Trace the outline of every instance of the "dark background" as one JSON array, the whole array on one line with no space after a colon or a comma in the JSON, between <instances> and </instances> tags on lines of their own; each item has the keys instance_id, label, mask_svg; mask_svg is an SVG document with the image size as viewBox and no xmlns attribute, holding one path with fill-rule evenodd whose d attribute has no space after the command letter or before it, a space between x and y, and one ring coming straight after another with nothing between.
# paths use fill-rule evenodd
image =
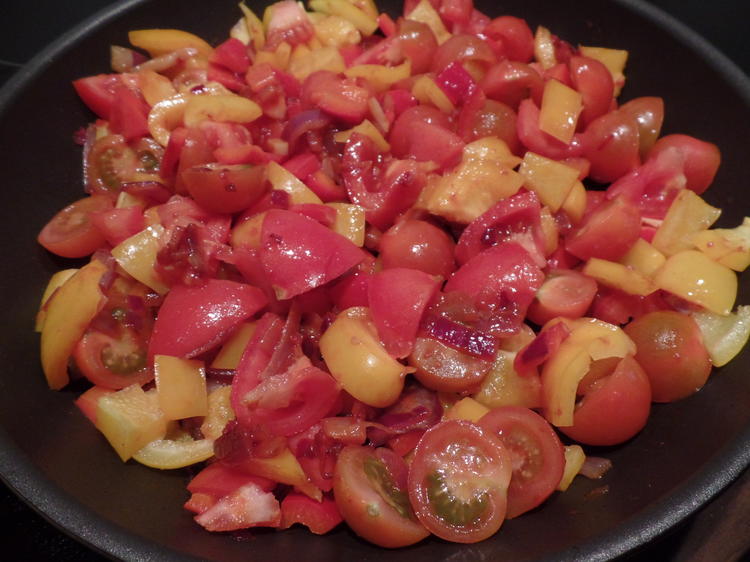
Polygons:
<instances>
[{"instance_id":1,"label":"dark background","mask_svg":"<svg viewBox=\"0 0 750 562\"><path fill-rule=\"evenodd\" d=\"M636 561L657 560L675 560L686 561L709 560L718 562L738 559L750 544L750 473L746 471L736 482L696 514L668 534L629 558ZM0 85L9 79L16 70L61 33L100 9L110 4L112 0L38 0L32 3L5 0L0 21ZM98 561L103 559L63 534L15 497L9 489L0 483L0 535L3 539L1 559L10 560ZM743 17L745 2L741 0L653 0L649 3L659 7L699 33L742 68L746 73L750 73L750 49L746 41L747 23Z\"/></svg>"}]
</instances>

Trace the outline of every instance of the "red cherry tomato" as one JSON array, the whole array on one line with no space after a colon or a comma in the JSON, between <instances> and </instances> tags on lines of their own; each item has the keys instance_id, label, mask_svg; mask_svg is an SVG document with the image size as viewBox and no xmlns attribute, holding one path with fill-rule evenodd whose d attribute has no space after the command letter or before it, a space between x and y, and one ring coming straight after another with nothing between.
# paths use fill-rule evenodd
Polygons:
<instances>
[{"instance_id":1,"label":"red cherry tomato","mask_svg":"<svg viewBox=\"0 0 750 562\"><path fill-rule=\"evenodd\" d=\"M534 38L531 29L525 20L511 16L502 16L492 20L485 28L483 32L487 37L495 40L499 39L502 43L502 53L507 59L524 63L528 62L533 58Z\"/></svg>"},{"instance_id":2,"label":"red cherry tomato","mask_svg":"<svg viewBox=\"0 0 750 562\"><path fill-rule=\"evenodd\" d=\"M648 157L654 158L663 151L675 148L683 154L685 159L684 172L687 182L685 186L698 194L703 193L713 181L721 162L721 155L717 146L711 143L703 141L688 135L675 134L665 136L656 141Z\"/></svg>"},{"instance_id":3,"label":"red cherry tomato","mask_svg":"<svg viewBox=\"0 0 750 562\"><path fill-rule=\"evenodd\" d=\"M397 25L397 31L393 41L399 46L402 53L411 63L412 74L417 74L427 72L430 68L434 52L438 48L438 44L434 34L430 27L424 23L409 19L399 18Z\"/></svg>"},{"instance_id":4,"label":"red cherry tomato","mask_svg":"<svg viewBox=\"0 0 750 562\"><path fill-rule=\"evenodd\" d=\"M414 375L425 387L442 392L472 392L477 390L492 366L492 361L487 359L473 356L467 353L456 349L431 337L417 337L411 354L408 359L409 364L416 368Z\"/></svg>"},{"instance_id":5,"label":"red cherry tomato","mask_svg":"<svg viewBox=\"0 0 750 562\"><path fill-rule=\"evenodd\" d=\"M584 143L585 149L583 155L591 162L590 177L598 182L607 183L612 182L634 169L640 164L639 149L639 129L637 121L630 113L623 111L612 111L593 120L585 130Z\"/></svg>"},{"instance_id":6,"label":"red cherry tomato","mask_svg":"<svg viewBox=\"0 0 750 562\"><path fill-rule=\"evenodd\" d=\"M434 426L425 433L416 448L409 473L408 483L410 500L421 523L430 531L439 537L453 542L472 543L486 539L498 531L505 518L507 502L507 493L512 471L512 461L507 451L497 437L470 422L455 420L448 420Z\"/></svg>"},{"instance_id":7,"label":"red cherry tomato","mask_svg":"<svg viewBox=\"0 0 750 562\"><path fill-rule=\"evenodd\" d=\"M492 50L487 42L474 35L462 34L458 34L452 36L442 44L432 55L432 64L431 68L433 72L439 73L446 67L454 62L470 62L479 63L487 67L495 62L496 58Z\"/></svg>"},{"instance_id":8,"label":"red cherry tomato","mask_svg":"<svg viewBox=\"0 0 750 562\"><path fill-rule=\"evenodd\" d=\"M604 64L592 58L580 56L572 56L569 62L570 74L574 88L582 95L583 109L580 115L580 123L585 127L595 119L609 111L613 100L614 85L611 73Z\"/></svg>"},{"instance_id":9,"label":"red cherry tomato","mask_svg":"<svg viewBox=\"0 0 750 562\"><path fill-rule=\"evenodd\" d=\"M702 339L702 335L695 321L690 316L674 311L665 310L651 312L636 319L625 327L626 332L636 344L637 348L635 358L647 374L651 384L653 402L671 402L688 396L699 390L706 383L711 371L711 360Z\"/></svg>"},{"instance_id":10,"label":"red cherry tomato","mask_svg":"<svg viewBox=\"0 0 750 562\"><path fill-rule=\"evenodd\" d=\"M425 221L412 219L407 219L396 224L383 234L380 240L379 249L379 256L384 269L399 267L416 269L431 275L447 278L455 267L453 256L454 242L445 231Z\"/></svg>"},{"instance_id":11,"label":"red cherry tomato","mask_svg":"<svg viewBox=\"0 0 750 562\"><path fill-rule=\"evenodd\" d=\"M619 109L632 115L636 120L638 126L639 136L639 149L641 161L645 161L650 151L657 139L660 133L664 118L664 103L662 98L656 97L640 97L629 101L621 106Z\"/></svg>"},{"instance_id":12,"label":"red cherry tomato","mask_svg":"<svg viewBox=\"0 0 750 562\"><path fill-rule=\"evenodd\" d=\"M504 103L490 99L484 101L481 107L467 114L462 111L458 126L458 132L465 142L470 142L474 140L490 136L496 136L505 142L513 153L517 154L522 150L517 133L517 116L514 110Z\"/></svg>"},{"instance_id":13,"label":"red cherry tomato","mask_svg":"<svg viewBox=\"0 0 750 562\"><path fill-rule=\"evenodd\" d=\"M597 293L598 287L596 281L574 270L557 270L549 273L546 279L535 295L534 301L530 304L527 315L530 320L536 324L542 326L555 317L579 318L585 315Z\"/></svg>"},{"instance_id":14,"label":"red cherry tomato","mask_svg":"<svg viewBox=\"0 0 750 562\"><path fill-rule=\"evenodd\" d=\"M217 213L235 213L246 209L260 197L265 190L265 175L263 166L243 165L226 165L206 164L184 169L181 174L182 179L188 191L198 204L209 211Z\"/></svg>"},{"instance_id":15,"label":"red cherry tomato","mask_svg":"<svg viewBox=\"0 0 750 562\"><path fill-rule=\"evenodd\" d=\"M638 209L621 198L617 198L605 203L593 211L576 230L566 238L565 245L567 251L584 260L594 257L607 260L615 261L622 257L635 242L640 235L641 223L641 216Z\"/></svg>"},{"instance_id":16,"label":"red cherry tomato","mask_svg":"<svg viewBox=\"0 0 750 562\"><path fill-rule=\"evenodd\" d=\"M575 440L588 445L607 446L619 444L635 436L645 425L650 412L651 392L649 378L633 357L627 356L618 362L613 372L589 384L582 399L578 402L574 415L574 422L572 426L558 428L565 434Z\"/></svg>"},{"instance_id":17,"label":"red cherry tomato","mask_svg":"<svg viewBox=\"0 0 750 562\"><path fill-rule=\"evenodd\" d=\"M538 506L554 492L563 475L565 464L564 449L554 429L543 417L527 408L515 406L508 406L491 410L479 420L478 425L493 435L497 435L512 459L513 470L508 491L507 519L513 518Z\"/></svg>"},{"instance_id":18,"label":"red cherry tomato","mask_svg":"<svg viewBox=\"0 0 750 562\"><path fill-rule=\"evenodd\" d=\"M74 202L60 211L43 227L37 238L38 242L46 249L60 256L71 258L78 258L90 255L97 249L105 244L105 238L91 221L91 213L112 209L113 203L111 198L101 195L94 195Z\"/></svg>"},{"instance_id":19,"label":"red cherry tomato","mask_svg":"<svg viewBox=\"0 0 750 562\"><path fill-rule=\"evenodd\" d=\"M530 96L537 105L541 104L543 90L544 86L541 75L533 68L525 63L508 60L503 60L490 68L480 82L480 86L488 98L501 102L514 109L518 109L520 102Z\"/></svg>"},{"instance_id":20,"label":"red cherry tomato","mask_svg":"<svg viewBox=\"0 0 750 562\"><path fill-rule=\"evenodd\" d=\"M76 364L86 378L94 384L109 389L118 390L134 384L142 385L153 379L154 374L147 364L146 346L134 332L129 330L122 332L119 338L97 331L88 331L78 343L73 354Z\"/></svg>"},{"instance_id":21,"label":"red cherry tomato","mask_svg":"<svg viewBox=\"0 0 750 562\"><path fill-rule=\"evenodd\" d=\"M404 460L388 449L374 449L367 447L350 446L343 449L339 455L334 474L333 490L336 504L342 516L347 523L358 535L375 544L389 548L396 548L415 544L430 534L416 518L407 494L407 468Z\"/></svg>"}]
</instances>

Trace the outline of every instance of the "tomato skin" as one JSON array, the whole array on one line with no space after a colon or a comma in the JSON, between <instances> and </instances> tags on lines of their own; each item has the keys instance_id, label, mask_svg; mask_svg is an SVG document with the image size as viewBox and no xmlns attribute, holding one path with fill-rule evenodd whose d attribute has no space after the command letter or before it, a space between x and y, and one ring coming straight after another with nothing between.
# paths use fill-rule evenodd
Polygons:
<instances>
[{"instance_id":1,"label":"tomato skin","mask_svg":"<svg viewBox=\"0 0 750 562\"><path fill-rule=\"evenodd\" d=\"M418 105L407 109L397 117L393 124L389 137L393 154L399 158L413 158L419 161L433 161L443 168L456 164L460 158L464 143L460 137L451 131L450 123L446 115L431 106Z\"/></svg>"},{"instance_id":2,"label":"tomato skin","mask_svg":"<svg viewBox=\"0 0 750 562\"><path fill-rule=\"evenodd\" d=\"M686 187L701 195L712 183L720 165L721 159L720 151L715 144L703 141L689 135L671 134L657 140L650 152L649 157L655 157L662 152L674 148L678 149L685 157L684 172L687 181Z\"/></svg>"},{"instance_id":3,"label":"tomato skin","mask_svg":"<svg viewBox=\"0 0 750 562\"><path fill-rule=\"evenodd\" d=\"M520 102L530 96L537 105L541 104L544 85L540 74L530 66L524 63L507 60L503 60L490 68L480 83L480 86L488 98L504 103L513 109L518 109Z\"/></svg>"},{"instance_id":4,"label":"tomato skin","mask_svg":"<svg viewBox=\"0 0 750 562\"><path fill-rule=\"evenodd\" d=\"M100 211L106 211L113 208L113 202L111 198L99 194L77 200L57 213L42 229L36 240L47 250L60 256L70 258L80 258L90 255L97 249L105 245L105 238L95 226L91 220L91 214Z\"/></svg>"},{"instance_id":5,"label":"tomato skin","mask_svg":"<svg viewBox=\"0 0 750 562\"><path fill-rule=\"evenodd\" d=\"M190 358L210 348L217 343L237 325L251 316L266 304L266 299L261 290L246 284L225 280L209 279L204 286L190 287L182 285L174 286L167 295L157 316L149 346L149 363L158 354Z\"/></svg>"},{"instance_id":6,"label":"tomato skin","mask_svg":"<svg viewBox=\"0 0 750 562\"><path fill-rule=\"evenodd\" d=\"M496 58L488 44L480 38L473 35L463 34L457 34L452 36L438 47L437 51L433 52L432 63L432 72L439 73L449 65L455 62L461 63L467 61L482 63L488 66L494 63Z\"/></svg>"},{"instance_id":7,"label":"tomato skin","mask_svg":"<svg viewBox=\"0 0 750 562\"><path fill-rule=\"evenodd\" d=\"M651 312L639 317L625 327L625 331L637 345L635 358L647 374L651 384L653 402L670 402L684 398L698 391L706 382L711 372L711 360L702 339L701 333L695 321L690 316L674 311L665 310Z\"/></svg>"},{"instance_id":8,"label":"tomato skin","mask_svg":"<svg viewBox=\"0 0 750 562\"><path fill-rule=\"evenodd\" d=\"M579 403L574 414L574 422L572 426L558 428L567 436L583 444L599 446L610 446L625 442L637 434L645 425L650 414L651 388L648 376L632 356L627 356L619 361L612 374L596 382Z\"/></svg>"},{"instance_id":9,"label":"tomato skin","mask_svg":"<svg viewBox=\"0 0 750 562\"><path fill-rule=\"evenodd\" d=\"M474 543L492 536L501 526L505 518L507 502L507 491L512 471L510 459L507 452L498 438L474 424L463 420L448 420L440 423L427 430L415 450L408 478L409 498L421 523L431 532L439 537L453 542Z\"/></svg>"},{"instance_id":10,"label":"tomato skin","mask_svg":"<svg viewBox=\"0 0 750 562\"><path fill-rule=\"evenodd\" d=\"M333 116L347 123L356 124L362 121L369 111L368 104L370 93L366 88L360 87L351 79L342 78L330 71L320 70L307 77L302 86L302 100L303 106L311 108L316 107Z\"/></svg>"},{"instance_id":11,"label":"tomato skin","mask_svg":"<svg viewBox=\"0 0 750 562\"><path fill-rule=\"evenodd\" d=\"M336 504L342 516L349 526L361 537L375 544L388 548L397 548L417 543L430 534L416 519L406 495L406 466L404 461L394 453L386 449L373 449L368 447L348 446L341 451L337 460L334 475L333 488ZM380 487L394 491L399 503L400 511L381 495L372 478L387 475L391 483Z\"/></svg>"},{"instance_id":12,"label":"tomato skin","mask_svg":"<svg viewBox=\"0 0 750 562\"><path fill-rule=\"evenodd\" d=\"M481 106L471 112L468 105L463 108L459 118L458 127L459 134L466 143L489 136L496 136L505 142L513 154L521 153L521 147L517 132L517 116L514 110L504 103L490 99L483 102Z\"/></svg>"},{"instance_id":13,"label":"tomato skin","mask_svg":"<svg viewBox=\"0 0 750 562\"><path fill-rule=\"evenodd\" d=\"M443 392L473 392L477 389L492 366L492 361L469 355L431 337L417 337L411 354L409 358L409 364L416 368L414 375L424 386L433 390Z\"/></svg>"},{"instance_id":14,"label":"tomato skin","mask_svg":"<svg viewBox=\"0 0 750 562\"><path fill-rule=\"evenodd\" d=\"M305 526L314 534L321 535L330 531L338 525L343 520L333 499L325 496L320 503L303 494L296 492L291 492L281 501L281 520L280 529L290 528L294 523L299 523Z\"/></svg>"},{"instance_id":15,"label":"tomato skin","mask_svg":"<svg viewBox=\"0 0 750 562\"><path fill-rule=\"evenodd\" d=\"M645 161L651 149L658 138L660 133L664 118L664 102L662 98L656 97L640 97L629 101L621 106L619 109L632 115L636 120L639 132L639 149L641 160Z\"/></svg>"},{"instance_id":16,"label":"tomato skin","mask_svg":"<svg viewBox=\"0 0 750 562\"><path fill-rule=\"evenodd\" d=\"M616 261L624 255L635 242L640 235L641 217L639 210L633 205L618 197L607 202L593 211L576 230L571 233L565 240L565 247L567 251L584 260L594 257L612 261Z\"/></svg>"},{"instance_id":17,"label":"tomato skin","mask_svg":"<svg viewBox=\"0 0 750 562\"><path fill-rule=\"evenodd\" d=\"M507 406L491 410L478 421L478 425L490 433L498 436L513 460L514 467L508 490L507 518L511 519L536 507L554 492L564 472L565 462L563 446L551 425L541 416L530 409L517 406Z\"/></svg>"},{"instance_id":18,"label":"tomato skin","mask_svg":"<svg viewBox=\"0 0 750 562\"><path fill-rule=\"evenodd\" d=\"M639 152L640 148L637 122L633 116L627 112L617 110L605 114L593 120L585 130L584 142L585 148L583 155L591 162L590 177L598 182L607 183L613 182L637 167L640 163Z\"/></svg>"},{"instance_id":19,"label":"tomato skin","mask_svg":"<svg viewBox=\"0 0 750 562\"><path fill-rule=\"evenodd\" d=\"M139 232L145 228L145 220L142 207L134 206L133 207L109 209L102 211L98 211L90 214L90 218L95 226L105 238L110 245L115 246L131 236Z\"/></svg>"},{"instance_id":20,"label":"tomato skin","mask_svg":"<svg viewBox=\"0 0 750 562\"><path fill-rule=\"evenodd\" d=\"M572 56L568 64L574 88L581 93L583 100L583 109L580 116L581 123L584 127L600 116L609 111L613 100L614 84L611 74L604 64L592 58L580 56Z\"/></svg>"},{"instance_id":21,"label":"tomato skin","mask_svg":"<svg viewBox=\"0 0 750 562\"><path fill-rule=\"evenodd\" d=\"M73 86L79 96L88 107L101 118L107 120L109 119L117 88L122 84L122 77L118 74L102 74L81 78L73 81Z\"/></svg>"},{"instance_id":22,"label":"tomato skin","mask_svg":"<svg viewBox=\"0 0 750 562\"><path fill-rule=\"evenodd\" d=\"M241 165L233 165L219 166L208 164L184 169L181 174L182 180L186 186L187 190L199 205L212 212L219 213L235 213L246 209L260 197L265 190L265 175L263 166Z\"/></svg>"},{"instance_id":23,"label":"tomato skin","mask_svg":"<svg viewBox=\"0 0 750 562\"><path fill-rule=\"evenodd\" d=\"M110 128L115 133L121 134L128 141L149 135L149 130L147 121L150 108L138 93L123 85L116 89L115 96L110 112Z\"/></svg>"},{"instance_id":24,"label":"tomato skin","mask_svg":"<svg viewBox=\"0 0 750 562\"><path fill-rule=\"evenodd\" d=\"M502 41L502 52L508 60L526 63L533 58L534 38L530 28L525 20L512 16L501 16L494 19L484 28L483 33L491 39L498 39Z\"/></svg>"},{"instance_id":25,"label":"tomato skin","mask_svg":"<svg viewBox=\"0 0 750 562\"><path fill-rule=\"evenodd\" d=\"M405 57L411 61L412 74L418 74L428 71L432 62L432 57L438 47L438 44L434 34L429 26L423 23L408 19L399 18L397 22L397 32L395 36L395 41L399 46Z\"/></svg>"},{"instance_id":26,"label":"tomato skin","mask_svg":"<svg viewBox=\"0 0 750 562\"><path fill-rule=\"evenodd\" d=\"M413 219L407 219L397 223L382 235L379 245L379 257L384 269L399 267L416 269L431 275L440 276L445 279L451 274L455 266L453 256L454 242L443 230L425 221Z\"/></svg>"}]
</instances>

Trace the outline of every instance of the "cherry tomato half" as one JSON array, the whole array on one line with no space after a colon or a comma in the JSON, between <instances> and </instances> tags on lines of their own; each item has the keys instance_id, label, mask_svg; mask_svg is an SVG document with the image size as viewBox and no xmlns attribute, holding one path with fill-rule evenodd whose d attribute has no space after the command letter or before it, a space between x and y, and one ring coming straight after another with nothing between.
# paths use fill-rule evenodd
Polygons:
<instances>
[{"instance_id":1,"label":"cherry tomato half","mask_svg":"<svg viewBox=\"0 0 750 562\"><path fill-rule=\"evenodd\" d=\"M499 439L472 423L461 420L447 420L427 430L417 446L409 473L409 497L419 519L428 530L443 539L455 542L468 543L478 542L492 536L502 525L506 512L508 486L511 478L512 469L510 456Z\"/></svg>"},{"instance_id":2,"label":"cherry tomato half","mask_svg":"<svg viewBox=\"0 0 750 562\"><path fill-rule=\"evenodd\" d=\"M140 342L137 335L128 330L123 332L120 339L98 331L88 331L78 343L73 354L76 364L87 379L96 385L110 389L117 390L136 384L142 385L152 380L154 375L152 370L148 368L146 360L146 346Z\"/></svg>"},{"instance_id":3,"label":"cherry tomato half","mask_svg":"<svg viewBox=\"0 0 750 562\"><path fill-rule=\"evenodd\" d=\"M209 211L219 213L235 213L246 209L262 195L265 189L265 180L264 167L249 165L231 165L205 164L184 169L181 173L181 177L188 191L198 204Z\"/></svg>"},{"instance_id":4,"label":"cherry tomato half","mask_svg":"<svg viewBox=\"0 0 750 562\"><path fill-rule=\"evenodd\" d=\"M507 518L513 518L540 505L556 488L562 477L565 466L564 449L554 429L543 417L527 408L515 406L508 406L495 409L484 415L478 422L479 426L491 433L498 436L509 453L512 460L513 470L508 492Z\"/></svg>"},{"instance_id":5,"label":"cherry tomato half","mask_svg":"<svg viewBox=\"0 0 750 562\"><path fill-rule=\"evenodd\" d=\"M418 521L410 504L406 489L408 470L404 461L389 449L373 449L368 447L350 446L343 449L339 455L334 473L333 491L337 507L347 524L361 537L380 546L394 548L411 545L425 538L429 533Z\"/></svg>"},{"instance_id":6,"label":"cherry tomato half","mask_svg":"<svg viewBox=\"0 0 750 562\"><path fill-rule=\"evenodd\" d=\"M60 256L70 258L78 258L90 255L97 249L105 244L105 238L90 220L90 213L112 209L114 204L109 197L96 195L78 200L61 210L43 227L38 236L37 240L46 249Z\"/></svg>"}]
</instances>

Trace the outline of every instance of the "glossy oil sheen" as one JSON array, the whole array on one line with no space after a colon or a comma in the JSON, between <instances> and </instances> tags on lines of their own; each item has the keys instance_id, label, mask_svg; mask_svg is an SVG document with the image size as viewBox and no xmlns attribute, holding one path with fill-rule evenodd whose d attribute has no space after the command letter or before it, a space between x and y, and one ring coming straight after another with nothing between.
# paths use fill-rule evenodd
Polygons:
<instances>
[{"instance_id":1,"label":"glossy oil sheen","mask_svg":"<svg viewBox=\"0 0 750 562\"><path fill-rule=\"evenodd\" d=\"M33 317L48 276L71 262L52 257L35 244L35 235L48 219L65 204L81 196L80 148L71 142L72 133L92 118L68 85L73 78L107 71L109 43L125 45L129 28L174 27L196 32L216 45L239 16L235 0L182 0L177 11L173 1L125 2L69 33L23 70L0 92L0 148L4 157L0 209L3 215L2 277L3 314L0 386L0 474L11 486L56 524L98 550L119 558L161 560L204 558L219 560L387 560L391 562L611 558L638 546L685 517L718 491L750 462L750 354L746 351L731 364L714 373L700 393L672 405L656 406L646 430L624 446L595 452L612 459L615 468L601 481L576 480L567 493L555 496L540 509L504 524L499 535L476 545L456 545L431 538L407 549L388 551L366 544L342 528L321 539L297 527L284 533L257 531L249 542L203 532L182 508L189 471L161 472L131 463L124 465L73 405L76 388L55 392L47 391L39 365L37 336L33 331ZM493 15L501 4L504 12L527 18L532 27L544 23L560 36L577 44L613 46L631 51L622 101L642 95L662 95L667 106L664 133L688 133L720 145L724 162L706 200L725 209L718 226L734 227L750 204L746 160L750 122L750 84L735 67L704 42L667 17L635 0L605 1L482 0L476 7ZM750 302L750 274L742 279L738 302ZM396 12L396 2L379 2L381 8ZM608 494L591 493L605 483L610 489Z\"/></svg>"}]
</instances>

